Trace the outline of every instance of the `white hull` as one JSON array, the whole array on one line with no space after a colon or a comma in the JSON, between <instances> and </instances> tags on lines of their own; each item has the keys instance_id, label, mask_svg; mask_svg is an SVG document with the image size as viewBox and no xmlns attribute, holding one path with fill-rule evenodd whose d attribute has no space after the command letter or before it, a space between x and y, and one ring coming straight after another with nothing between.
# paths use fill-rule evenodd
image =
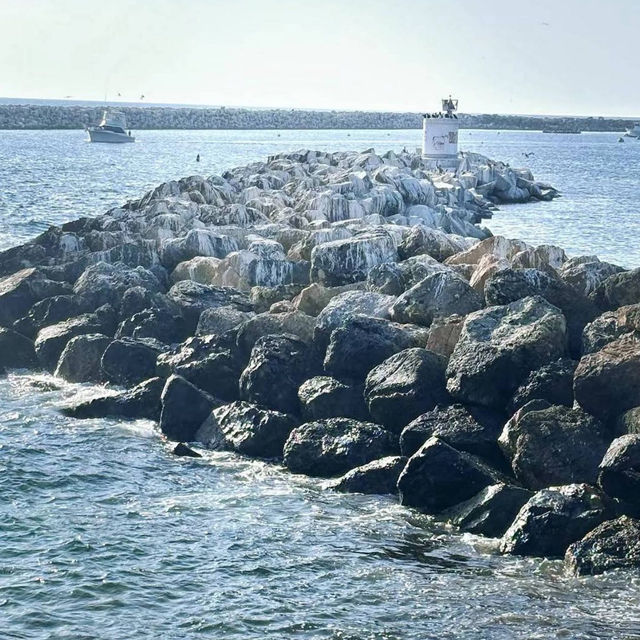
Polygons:
<instances>
[{"instance_id":1,"label":"white hull","mask_svg":"<svg viewBox=\"0 0 640 640\"><path fill-rule=\"evenodd\" d=\"M95 128L89 128L88 131L89 137L91 142L108 143L130 143L135 142L135 137L126 134Z\"/></svg>"}]
</instances>

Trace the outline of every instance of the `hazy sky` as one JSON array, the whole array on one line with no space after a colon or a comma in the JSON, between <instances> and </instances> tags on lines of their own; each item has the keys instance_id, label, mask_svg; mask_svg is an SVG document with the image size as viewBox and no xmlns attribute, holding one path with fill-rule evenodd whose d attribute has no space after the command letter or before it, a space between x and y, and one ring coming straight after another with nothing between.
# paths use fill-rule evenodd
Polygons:
<instances>
[{"instance_id":1,"label":"hazy sky","mask_svg":"<svg viewBox=\"0 0 640 640\"><path fill-rule=\"evenodd\" d=\"M412 111L435 109L440 98L451 93L459 98L462 112L493 112L640 116L640 2L629 0L317 0L0 0L0 97L103 99L107 90L109 99L137 100L144 93L146 101L228 105Z\"/></svg>"}]
</instances>

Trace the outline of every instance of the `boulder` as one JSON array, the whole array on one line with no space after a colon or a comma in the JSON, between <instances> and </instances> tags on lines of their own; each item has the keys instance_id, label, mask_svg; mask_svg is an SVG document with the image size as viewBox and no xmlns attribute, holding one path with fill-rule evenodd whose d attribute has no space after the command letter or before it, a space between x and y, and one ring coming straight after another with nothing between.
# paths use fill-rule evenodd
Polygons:
<instances>
[{"instance_id":1,"label":"boulder","mask_svg":"<svg viewBox=\"0 0 640 640\"><path fill-rule=\"evenodd\" d=\"M498 258L502 258L510 261L516 254L530 247L520 240L512 239L508 239L502 236L492 236L476 244L469 248L446 259L446 264L450 265L459 264L478 264L484 256L489 254Z\"/></svg>"},{"instance_id":2,"label":"boulder","mask_svg":"<svg viewBox=\"0 0 640 640\"><path fill-rule=\"evenodd\" d=\"M364 287L364 283L357 283L346 285L339 287L325 287L318 283L312 283L306 287L294 298L293 303L296 309L308 315L316 317L329 303L336 296L346 292L360 289Z\"/></svg>"},{"instance_id":3,"label":"boulder","mask_svg":"<svg viewBox=\"0 0 640 640\"><path fill-rule=\"evenodd\" d=\"M619 435L634 434L640 434L640 407L635 407L630 409L619 416L615 424L615 433Z\"/></svg>"},{"instance_id":4,"label":"boulder","mask_svg":"<svg viewBox=\"0 0 640 640\"><path fill-rule=\"evenodd\" d=\"M509 458L516 478L527 487L536 490L551 486L576 483L595 483L598 472L598 466L607 448L608 442L603 425L597 420L580 409L572 409L565 406L551 406L546 408L518 413L506 424L499 441L505 455Z\"/></svg>"},{"instance_id":5,"label":"boulder","mask_svg":"<svg viewBox=\"0 0 640 640\"><path fill-rule=\"evenodd\" d=\"M590 298L603 310L614 310L622 306L640 303L640 268L629 271L624 271L611 275L598 285L594 291L590 294Z\"/></svg>"},{"instance_id":6,"label":"boulder","mask_svg":"<svg viewBox=\"0 0 640 640\"><path fill-rule=\"evenodd\" d=\"M237 343L243 353L249 354L258 339L263 336L284 334L293 335L303 342L308 344L312 342L314 333L315 319L299 311L290 311L276 314L264 313L255 316L244 322L238 331Z\"/></svg>"},{"instance_id":7,"label":"boulder","mask_svg":"<svg viewBox=\"0 0 640 640\"><path fill-rule=\"evenodd\" d=\"M398 488L402 505L415 507L427 513L436 513L470 498L487 486L505 481L504 477L475 456L458 451L437 437L431 437L409 460L398 480Z\"/></svg>"},{"instance_id":8,"label":"boulder","mask_svg":"<svg viewBox=\"0 0 640 640\"><path fill-rule=\"evenodd\" d=\"M10 329L0 328L0 368L35 368L38 364L33 341L17 332Z\"/></svg>"},{"instance_id":9,"label":"boulder","mask_svg":"<svg viewBox=\"0 0 640 640\"><path fill-rule=\"evenodd\" d=\"M608 500L597 488L584 484L572 484L540 490L534 494L522 508L513 522L501 539L500 549L502 553L526 556L551 557L562 557L568 547L611 516L611 509Z\"/></svg>"},{"instance_id":10,"label":"boulder","mask_svg":"<svg viewBox=\"0 0 640 640\"><path fill-rule=\"evenodd\" d=\"M166 381L158 377L154 377L141 383L135 387L113 394L97 397L72 406L64 407L61 411L66 415L79 419L100 418L111 416L130 419L139 419L158 420L161 412L161 395Z\"/></svg>"},{"instance_id":11,"label":"boulder","mask_svg":"<svg viewBox=\"0 0 640 640\"><path fill-rule=\"evenodd\" d=\"M588 533L581 540L570 545L565 554L565 566L570 573L577 576L584 575L597 575L615 569L640 569L640 520L623 516L617 519L604 522Z\"/></svg>"},{"instance_id":12,"label":"boulder","mask_svg":"<svg viewBox=\"0 0 640 640\"><path fill-rule=\"evenodd\" d=\"M336 491L345 492L383 495L397 493L397 480L407 462L407 458L400 456L390 456L371 462L351 470L341 477L335 487Z\"/></svg>"},{"instance_id":13,"label":"boulder","mask_svg":"<svg viewBox=\"0 0 640 640\"><path fill-rule=\"evenodd\" d=\"M397 440L380 426L347 418L333 418L307 423L295 428L291 433L284 447L284 464L293 472L314 476L329 477L343 474L350 470L386 456L395 455L398 451Z\"/></svg>"},{"instance_id":14,"label":"boulder","mask_svg":"<svg viewBox=\"0 0 640 640\"><path fill-rule=\"evenodd\" d=\"M463 278L450 271L441 271L429 276L412 287L398 297L391 307L391 318L396 321L429 326L436 317L447 317L455 314L463 316L482 308L482 298Z\"/></svg>"},{"instance_id":15,"label":"boulder","mask_svg":"<svg viewBox=\"0 0 640 640\"><path fill-rule=\"evenodd\" d=\"M389 357L416 344L414 335L401 326L382 319L365 316L355 316L345 320L342 325L332 331L324 360L324 368L327 373L338 378L342 377L363 380L372 369Z\"/></svg>"},{"instance_id":16,"label":"boulder","mask_svg":"<svg viewBox=\"0 0 640 640\"><path fill-rule=\"evenodd\" d=\"M578 362L565 358L561 358L555 361L545 365L539 369L531 372L524 382L519 386L509 404L510 413L514 412L532 400L544 400L553 405L564 405L571 408L574 402L573 387L573 376Z\"/></svg>"},{"instance_id":17,"label":"boulder","mask_svg":"<svg viewBox=\"0 0 640 640\"><path fill-rule=\"evenodd\" d=\"M217 351L213 348L210 354L199 358L195 358L181 364L177 364L173 369L176 374L181 376L202 390L219 399L229 402L239 399L239 381L243 366L239 359L233 354L226 350Z\"/></svg>"},{"instance_id":18,"label":"boulder","mask_svg":"<svg viewBox=\"0 0 640 640\"><path fill-rule=\"evenodd\" d=\"M541 297L535 296L513 302L509 305L492 307L472 313L465 320L461 334L449 361L447 369L447 387L452 396L463 402L498 408L504 407L515 391L532 371L563 356L566 349L566 322L560 311Z\"/></svg>"},{"instance_id":19,"label":"boulder","mask_svg":"<svg viewBox=\"0 0 640 640\"><path fill-rule=\"evenodd\" d=\"M110 337L97 333L76 336L67 343L60 357L54 375L70 382L92 382L97 383L104 380L104 375L101 366L101 359L104 352L111 341Z\"/></svg>"},{"instance_id":20,"label":"boulder","mask_svg":"<svg viewBox=\"0 0 640 640\"><path fill-rule=\"evenodd\" d=\"M178 313L174 313L167 309L148 308L137 313L121 322L116 332L116 338L123 338L128 337L136 339L150 338L165 344L174 344L182 341L190 334L183 317Z\"/></svg>"},{"instance_id":21,"label":"boulder","mask_svg":"<svg viewBox=\"0 0 640 640\"><path fill-rule=\"evenodd\" d=\"M16 331L30 338L35 338L39 330L47 326L50 326L80 315L83 313L90 311L86 303L76 296L67 294L63 295L58 295L43 299L33 305L25 316L16 321L12 326Z\"/></svg>"},{"instance_id":22,"label":"boulder","mask_svg":"<svg viewBox=\"0 0 640 640\"><path fill-rule=\"evenodd\" d=\"M606 494L620 501L624 510L634 515L640 516L640 434L628 434L616 438L611 444L605 454L599 466L598 484Z\"/></svg>"},{"instance_id":23,"label":"boulder","mask_svg":"<svg viewBox=\"0 0 640 640\"><path fill-rule=\"evenodd\" d=\"M292 417L282 413L260 407L254 404L239 401L216 408L202 425L194 438L212 449L231 450L251 457L268 458L282 458L283 447L296 423Z\"/></svg>"},{"instance_id":24,"label":"boulder","mask_svg":"<svg viewBox=\"0 0 640 640\"><path fill-rule=\"evenodd\" d=\"M623 271L622 267L601 261L595 256L580 256L568 259L562 266L559 272L560 277L571 286L584 295L588 295L595 291L604 280L614 274Z\"/></svg>"},{"instance_id":25,"label":"boulder","mask_svg":"<svg viewBox=\"0 0 640 640\"><path fill-rule=\"evenodd\" d=\"M452 315L447 318L435 318L430 326L428 338L426 345L427 349L444 357L448 360L453 352L459 338L464 322L464 317L456 315Z\"/></svg>"},{"instance_id":26,"label":"boulder","mask_svg":"<svg viewBox=\"0 0 640 640\"><path fill-rule=\"evenodd\" d=\"M0 279L0 325L9 327L17 320L26 314L29 309L40 300L54 296L70 293L70 288L67 284L50 280L45 277L43 273L34 268L27 268L16 272L12 275Z\"/></svg>"},{"instance_id":27,"label":"boulder","mask_svg":"<svg viewBox=\"0 0 640 640\"><path fill-rule=\"evenodd\" d=\"M172 450L173 454L180 457L201 458L201 454L200 454L183 443L178 443Z\"/></svg>"},{"instance_id":28,"label":"boulder","mask_svg":"<svg viewBox=\"0 0 640 640\"><path fill-rule=\"evenodd\" d=\"M184 280L190 280L201 284L210 285L214 283L217 275L219 265L221 261L219 258L203 256L197 256L191 259L178 263L171 273L171 284Z\"/></svg>"},{"instance_id":29,"label":"boulder","mask_svg":"<svg viewBox=\"0 0 640 640\"><path fill-rule=\"evenodd\" d=\"M302 416L308 421L312 421L338 417L352 418L358 420L368 420L368 413L363 397L363 390L362 385L347 383L328 376L317 376L307 380L299 387L298 394Z\"/></svg>"},{"instance_id":30,"label":"boulder","mask_svg":"<svg viewBox=\"0 0 640 640\"><path fill-rule=\"evenodd\" d=\"M194 441L196 433L215 407L221 404L213 398L180 376L172 375L166 382L161 395L161 402L162 408L159 422L159 426L162 433L168 440L190 442Z\"/></svg>"},{"instance_id":31,"label":"boulder","mask_svg":"<svg viewBox=\"0 0 640 640\"><path fill-rule=\"evenodd\" d=\"M390 234L385 231L368 231L347 239L336 240L316 245L311 252L311 280L330 287L344 285L366 279L368 271L373 267L379 264L396 262L398 258L395 242Z\"/></svg>"},{"instance_id":32,"label":"boulder","mask_svg":"<svg viewBox=\"0 0 640 640\"><path fill-rule=\"evenodd\" d=\"M475 455L500 468L504 466L505 461L499 449L497 441L502 429L504 419L502 415L482 407L456 405L435 408L419 416L402 430L400 441L402 455L412 456L433 436L460 451Z\"/></svg>"},{"instance_id":33,"label":"boulder","mask_svg":"<svg viewBox=\"0 0 640 640\"><path fill-rule=\"evenodd\" d=\"M299 414L298 389L304 380L313 374L314 366L309 347L302 341L294 336L286 335L267 335L258 339L253 347L249 361L239 380L240 395L242 399L285 413Z\"/></svg>"},{"instance_id":34,"label":"boulder","mask_svg":"<svg viewBox=\"0 0 640 640\"><path fill-rule=\"evenodd\" d=\"M517 486L505 484L495 484L484 488L477 494L471 498L446 510L442 515L465 532L495 538L501 538L516 517L522 507L533 495L530 491Z\"/></svg>"},{"instance_id":35,"label":"boulder","mask_svg":"<svg viewBox=\"0 0 640 640\"><path fill-rule=\"evenodd\" d=\"M239 248L239 243L235 238L209 229L192 229L183 237L166 240L162 245L160 253L161 262L167 269L172 270L180 263L199 256L223 258L229 253Z\"/></svg>"},{"instance_id":36,"label":"boulder","mask_svg":"<svg viewBox=\"0 0 640 640\"><path fill-rule=\"evenodd\" d=\"M603 420L614 419L627 410L640 405L640 339L632 334L627 334L604 346L600 351L583 356L576 369L574 377L574 392L576 401L588 412Z\"/></svg>"},{"instance_id":37,"label":"boulder","mask_svg":"<svg viewBox=\"0 0 640 640\"><path fill-rule=\"evenodd\" d=\"M625 334L629 333L629 329L618 322L617 312L613 311L603 313L585 326L582 335L582 344L581 355L598 352L605 346Z\"/></svg>"},{"instance_id":38,"label":"boulder","mask_svg":"<svg viewBox=\"0 0 640 640\"><path fill-rule=\"evenodd\" d=\"M125 386L133 386L155 375L157 357L163 350L162 345L151 339L145 339L135 340L131 338L123 338L111 341L104 351L101 361L101 365L104 376L107 380L115 384Z\"/></svg>"},{"instance_id":39,"label":"boulder","mask_svg":"<svg viewBox=\"0 0 640 640\"><path fill-rule=\"evenodd\" d=\"M243 311L231 306L224 306L222 307L205 309L200 316L196 330L196 335L202 335L223 334L228 331L238 329L242 324L255 317L255 313L251 311Z\"/></svg>"},{"instance_id":40,"label":"boulder","mask_svg":"<svg viewBox=\"0 0 640 640\"><path fill-rule=\"evenodd\" d=\"M230 288L209 286L190 281L180 281L173 285L166 296L178 307L187 324L188 331L192 332L196 329L201 313L207 309L231 306L241 311L252 311L252 305L245 293Z\"/></svg>"},{"instance_id":41,"label":"boulder","mask_svg":"<svg viewBox=\"0 0 640 640\"><path fill-rule=\"evenodd\" d=\"M366 379L364 393L370 415L376 422L397 433L412 420L423 413L432 409L437 405L448 401L445 377L446 362L443 357L422 348L409 348L389 357L370 371Z\"/></svg>"}]
</instances>

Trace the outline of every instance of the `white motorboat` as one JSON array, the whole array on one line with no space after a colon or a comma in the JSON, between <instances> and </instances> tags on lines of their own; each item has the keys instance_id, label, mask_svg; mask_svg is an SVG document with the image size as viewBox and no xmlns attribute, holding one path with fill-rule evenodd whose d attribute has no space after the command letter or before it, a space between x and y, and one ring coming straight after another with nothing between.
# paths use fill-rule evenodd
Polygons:
<instances>
[{"instance_id":1,"label":"white motorboat","mask_svg":"<svg viewBox=\"0 0 640 640\"><path fill-rule=\"evenodd\" d=\"M108 109L104 109L103 116L101 122L97 125L87 127L87 131L91 142L112 143L124 143L135 142L135 138L126 129L126 120L123 112Z\"/></svg>"},{"instance_id":2,"label":"white motorboat","mask_svg":"<svg viewBox=\"0 0 640 640\"><path fill-rule=\"evenodd\" d=\"M640 138L640 123L634 123L634 126L626 131L625 136L630 137L636 138Z\"/></svg>"}]
</instances>

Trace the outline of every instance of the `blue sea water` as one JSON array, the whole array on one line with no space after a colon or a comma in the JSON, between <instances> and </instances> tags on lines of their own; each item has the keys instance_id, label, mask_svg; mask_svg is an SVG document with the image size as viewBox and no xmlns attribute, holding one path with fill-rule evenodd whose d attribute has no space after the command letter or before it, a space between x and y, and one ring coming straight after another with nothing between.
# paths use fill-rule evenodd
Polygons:
<instances>
[{"instance_id":1,"label":"blue sea water","mask_svg":"<svg viewBox=\"0 0 640 640\"><path fill-rule=\"evenodd\" d=\"M67 384L47 376L13 373L0 381L0 639L152 639L215 638L240 640L258 638L360 640L611 638L640 638L640 574L622 573L576 579L565 575L560 561L500 557L493 541L460 534L433 519L397 505L391 498L335 494L322 482L289 474L277 466L212 452L200 460L175 459L149 422L77 421L62 416L57 409L64 403L96 393L95 387ZM139 132L136 145L106 146L85 144L82 131L0 132L0 247L10 246L65 220L99 213L163 181L195 173L210 174L281 151L305 147L329 149L398 149L419 145L419 131ZM548 135L532 132L463 131L461 147L532 168L536 176L560 187L564 197L554 202L503 207L489 224L494 232L564 246L572 253L593 253L627 266L640 266L640 228L637 221L639 141L618 142L615 134Z\"/></svg>"}]
</instances>

